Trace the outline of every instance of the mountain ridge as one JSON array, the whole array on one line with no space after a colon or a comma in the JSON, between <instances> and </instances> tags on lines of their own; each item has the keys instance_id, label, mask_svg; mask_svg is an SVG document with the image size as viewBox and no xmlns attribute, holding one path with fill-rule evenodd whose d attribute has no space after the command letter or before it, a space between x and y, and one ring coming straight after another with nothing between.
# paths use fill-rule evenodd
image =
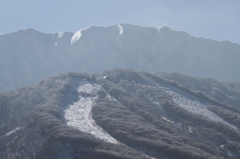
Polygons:
<instances>
[{"instance_id":1,"label":"mountain ridge","mask_svg":"<svg viewBox=\"0 0 240 159\"><path fill-rule=\"evenodd\" d=\"M42 33L32 29L21 30L14 33L6 34L0 36L0 56L1 54L0 64L1 78L11 84L14 89L22 86L26 86L46 77L60 73L69 71L94 73L113 68L129 68L151 72L168 71L173 71L196 76L209 77L224 80L240 80L239 71L240 45L231 43L226 41L220 42L200 38L196 38L182 31L175 31L171 28L165 27L158 28L144 27L126 24L121 24L107 27L90 27L84 28L76 32L64 32L49 34Z\"/></svg>"}]
</instances>

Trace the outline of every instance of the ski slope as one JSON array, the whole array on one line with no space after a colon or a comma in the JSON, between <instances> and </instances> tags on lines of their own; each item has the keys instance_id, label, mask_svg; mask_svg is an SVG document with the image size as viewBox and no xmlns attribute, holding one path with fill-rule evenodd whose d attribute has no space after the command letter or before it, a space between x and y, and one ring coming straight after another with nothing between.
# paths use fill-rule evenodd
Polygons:
<instances>
[{"instance_id":1,"label":"ski slope","mask_svg":"<svg viewBox=\"0 0 240 159\"><path fill-rule=\"evenodd\" d=\"M97 98L98 98L97 93L98 90L101 89L101 86L95 83L85 80L78 80L76 79L73 81L74 85L70 92L68 94L65 100L63 105L67 105L65 110L64 111L64 120L66 124L70 126L78 129L81 131L92 134L93 135L97 138L99 138L107 142L113 143L117 144L118 142L108 134L101 128L95 123L91 116L91 110Z\"/></svg>"}]
</instances>

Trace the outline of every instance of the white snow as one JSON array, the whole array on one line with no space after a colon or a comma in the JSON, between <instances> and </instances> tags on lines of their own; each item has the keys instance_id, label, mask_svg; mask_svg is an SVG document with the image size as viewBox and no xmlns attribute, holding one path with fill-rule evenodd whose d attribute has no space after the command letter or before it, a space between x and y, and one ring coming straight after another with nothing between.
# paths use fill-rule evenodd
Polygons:
<instances>
[{"instance_id":1,"label":"white snow","mask_svg":"<svg viewBox=\"0 0 240 159\"><path fill-rule=\"evenodd\" d=\"M190 126L189 125L188 130L191 134L193 131L192 132L192 127Z\"/></svg>"},{"instance_id":2,"label":"white snow","mask_svg":"<svg viewBox=\"0 0 240 159\"><path fill-rule=\"evenodd\" d=\"M239 70L240 64L238 61L239 57L236 53L230 52L228 56L219 50L211 52L207 51L204 44L205 42L199 43L200 49L193 47L194 55L186 51L174 52L172 48L176 47L174 42L174 46L170 47L167 45L172 45L170 42L163 46L157 45L161 42L161 38L155 38L154 33L159 35L156 28L141 29L137 26L133 25L120 24L120 29L116 24L113 31L110 27L101 28L97 27L89 28L88 31L83 31L76 33L74 37L72 33L64 32L52 34L37 33L33 36L34 32L28 32L33 35L26 35L26 41L22 41L20 45L16 45L13 40L0 48L0 77L6 81L15 89L20 87L27 86L47 77L55 75L64 72L85 72L94 73L115 68L130 68L136 70L142 70L147 72L170 71L174 71L195 76L208 77L224 80L238 80L240 76ZM223 75L221 71L213 72L214 68L221 68L226 66L226 70L232 70ZM13 37L17 39L21 37L18 32L10 34L5 34L4 38ZM40 47L38 46L45 41L53 41L52 45L46 45L46 47ZM129 36L121 40L117 38L120 33L122 38L126 33L125 29L129 31ZM195 42L191 43L191 41L196 41L194 37L188 37L185 42L190 43L195 46ZM78 42L84 38L85 33L88 38L83 40L78 47L74 46L74 42ZM28 44L29 36L33 38L31 42L32 49L28 49ZM9 48L16 48L17 52L14 55ZM152 47L146 47L150 40L152 39ZM233 65L227 65L228 61L233 61ZM116 36L108 36L115 32ZM54 42L59 42L56 47ZM52 47L60 48L52 50ZM181 41L177 41L176 44L181 43ZM143 52L148 52L148 54L143 54ZM159 29L162 35L162 29ZM123 29L121 33L121 25ZM0 87L0 91L4 91ZM50 50L52 53L48 54ZM205 67L210 69L206 70Z\"/></svg>"},{"instance_id":3,"label":"white snow","mask_svg":"<svg viewBox=\"0 0 240 159\"><path fill-rule=\"evenodd\" d=\"M90 83L89 81L83 80L78 85L76 89L77 89L78 94L73 90L69 93L72 95L68 95L67 100L66 98L67 101L72 100L76 97L70 97L72 96L76 96L78 95L78 100L69 105L64 111L65 121L66 119L66 124L70 126L78 129L84 132L90 133L96 137L108 142L114 143L118 143L117 141L108 134L101 128L95 123L91 116L91 110L97 98L97 94L96 94L99 89L101 89L101 86L95 83Z\"/></svg>"},{"instance_id":4,"label":"white snow","mask_svg":"<svg viewBox=\"0 0 240 159\"><path fill-rule=\"evenodd\" d=\"M159 34L161 33L160 29L164 27L158 27L156 28Z\"/></svg>"},{"instance_id":5,"label":"white snow","mask_svg":"<svg viewBox=\"0 0 240 159\"><path fill-rule=\"evenodd\" d=\"M56 41L55 45L56 47L58 43Z\"/></svg>"},{"instance_id":6,"label":"white snow","mask_svg":"<svg viewBox=\"0 0 240 159\"><path fill-rule=\"evenodd\" d=\"M18 127L16 128L4 135L5 136L9 136L19 130L20 130L20 127Z\"/></svg>"},{"instance_id":7,"label":"white snow","mask_svg":"<svg viewBox=\"0 0 240 159\"><path fill-rule=\"evenodd\" d=\"M171 122L171 121L164 117L162 117L165 121L170 122Z\"/></svg>"},{"instance_id":8,"label":"white snow","mask_svg":"<svg viewBox=\"0 0 240 159\"><path fill-rule=\"evenodd\" d=\"M163 90L169 95L170 95L175 103L187 110L191 112L196 114L200 114L203 116L207 117L207 118L216 122L219 122L227 125L238 131L238 130L235 126L228 123L223 119L217 115L210 111L206 108L207 106L207 102L199 99L190 95L187 96L186 94L181 94L181 91L175 92L169 88L165 87L159 87Z\"/></svg>"},{"instance_id":9,"label":"white snow","mask_svg":"<svg viewBox=\"0 0 240 159\"><path fill-rule=\"evenodd\" d=\"M59 32L58 35L58 39L59 39L66 33L64 32Z\"/></svg>"},{"instance_id":10,"label":"white snow","mask_svg":"<svg viewBox=\"0 0 240 159\"><path fill-rule=\"evenodd\" d=\"M29 28L25 28L24 30L23 28L23 32L24 34L26 30L31 29Z\"/></svg>"},{"instance_id":11,"label":"white snow","mask_svg":"<svg viewBox=\"0 0 240 159\"><path fill-rule=\"evenodd\" d=\"M120 37L123 33L123 27L121 25L117 25L117 26L119 29L119 35Z\"/></svg>"},{"instance_id":12,"label":"white snow","mask_svg":"<svg viewBox=\"0 0 240 159\"><path fill-rule=\"evenodd\" d=\"M71 46L73 44L80 39L82 35L82 31L86 31L90 28L88 26L87 28L83 28L76 32L74 34L71 39Z\"/></svg>"},{"instance_id":13,"label":"white snow","mask_svg":"<svg viewBox=\"0 0 240 159\"><path fill-rule=\"evenodd\" d=\"M75 42L79 40L82 34L81 35L81 30L80 30L76 32L75 32L72 38L71 39L71 45L75 43Z\"/></svg>"},{"instance_id":14,"label":"white snow","mask_svg":"<svg viewBox=\"0 0 240 159\"><path fill-rule=\"evenodd\" d=\"M169 27L172 31L177 31L179 30Z\"/></svg>"},{"instance_id":15,"label":"white snow","mask_svg":"<svg viewBox=\"0 0 240 159\"><path fill-rule=\"evenodd\" d=\"M181 123L170 120L165 117L163 117L161 118L168 122L172 124L172 125L177 127L177 128L181 129L182 124Z\"/></svg>"}]
</instances>

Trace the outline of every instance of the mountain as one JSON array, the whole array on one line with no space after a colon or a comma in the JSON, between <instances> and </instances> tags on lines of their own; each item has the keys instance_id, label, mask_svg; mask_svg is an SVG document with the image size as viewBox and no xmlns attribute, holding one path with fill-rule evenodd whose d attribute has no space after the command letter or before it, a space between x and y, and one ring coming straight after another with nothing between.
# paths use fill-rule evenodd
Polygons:
<instances>
[{"instance_id":1,"label":"mountain","mask_svg":"<svg viewBox=\"0 0 240 159\"><path fill-rule=\"evenodd\" d=\"M42 33L32 29L27 29L8 34L0 35L0 79L8 82L13 89L29 85L49 76L69 71L95 73L114 68L130 68L149 72L170 71L178 72L194 76L215 78L219 80L240 80L240 45L232 43L228 41L219 42L201 38L194 37L184 32L175 30L168 27L161 27L155 28L147 27L143 27L127 24L122 24L106 27L90 27L84 28L74 33L68 32L63 32L51 34Z\"/></svg>"},{"instance_id":2,"label":"mountain","mask_svg":"<svg viewBox=\"0 0 240 159\"><path fill-rule=\"evenodd\" d=\"M2 159L44 158L48 159L75 158L87 159L91 158L106 159L137 159L141 158L164 159L236 159L240 157L240 108L239 104L240 82L229 81L223 82L208 78L198 78L178 73L151 73L126 69L115 69L93 74L81 73L65 73L47 78L27 87L23 87L6 93L0 93L0 155Z\"/></svg>"}]
</instances>

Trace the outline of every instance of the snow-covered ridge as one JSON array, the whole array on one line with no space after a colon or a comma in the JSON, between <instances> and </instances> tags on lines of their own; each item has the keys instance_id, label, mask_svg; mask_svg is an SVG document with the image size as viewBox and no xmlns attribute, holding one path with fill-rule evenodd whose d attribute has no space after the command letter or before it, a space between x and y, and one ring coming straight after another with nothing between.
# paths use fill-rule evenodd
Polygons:
<instances>
[{"instance_id":1,"label":"snow-covered ridge","mask_svg":"<svg viewBox=\"0 0 240 159\"><path fill-rule=\"evenodd\" d=\"M76 32L74 34L71 39L71 46L73 44L81 38L82 34L83 31L87 31L89 28L88 26L87 28L83 28Z\"/></svg>"},{"instance_id":2,"label":"snow-covered ridge","mask_svg":"<svg viewBox=\"0 0 240 159\"><path fill-rule=\"evenodd\" d=\"M95 136L95 137L111 143L118 143L117 141L108 134L101 128L95 123L91 116L91 110L97 98L98 98L97 93L98 90L101 89L101 86L95 83L87 81L88 80L75 80L74 83L74 87L68 94L64 104L63 105L70 103L66 108L64 111L64 116L66 124L70 126L78 129L81 131L89 133ZM70 102L72 101L73 103Z\"/></svg>"},{"instance_id":3,"label":"snow-covered ridge","mask_svg":"<svg viewBox=\"0 0 240 159\"><path fill-rule=\"evenodd\" d=\"M219 42L214 42L209 40L197 39L183 32L179 34L166 27L161 28L143 27L135 25L125 24L119 24L108 27L98 27L84 28L74 33L70 32L62 32L51 34L42 33L35 30L26 30L25 35L23 30L3 36L1 36L0 61L0 66L1 78L8 82L14 89L32 84L44 78L63 72L85 72L92 73L101 72L105 70L116 68L128 68L150 72L167 71L174 71L195 76L215 78L222 80L240 80L240 72L239 70L240 64L237 59L240 59L239 51L240 49L239 45L234 44L230 44L223 45ZM220 70L232 70L230 71L225 71L224 74L220 71L215 71L217 67ZM230 50L226 56L224 50ZM6 91L0 88L1 93ZM228 65L231 60L232 65ZM121 36L121 40L117 37Z\"/></svg>"}]
</instances>

